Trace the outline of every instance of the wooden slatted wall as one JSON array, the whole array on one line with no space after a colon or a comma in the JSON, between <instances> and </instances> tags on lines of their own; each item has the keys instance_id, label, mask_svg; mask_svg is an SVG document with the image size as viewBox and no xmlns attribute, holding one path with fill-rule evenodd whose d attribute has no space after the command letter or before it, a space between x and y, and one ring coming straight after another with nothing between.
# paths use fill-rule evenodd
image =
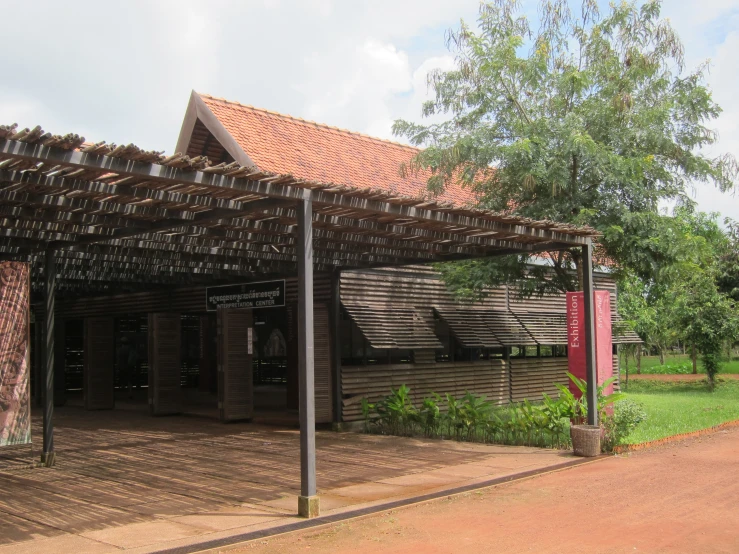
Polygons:
<instances>
[{"instance_id":1,"label":"wooden slatted wall","mask_svg":"<svg viewBox=\"0 0 739 554\"><path fill-rule=\"evenodd\" d=\"M179 313L150 313L148 317L148 361L149 369L148 373L149 385L148 391L150 412L153 415L163 415L182 413L181 371L181 318Z\"/></svg>"},{"instance_id":2,"label":"wooden slatted wall","mask_svg":"<svg viewBox=\"0 0 739 554\"><path fill-rule=\"evenodd\" d=\"M360 305L401 307L428 306L433 302L433 306L455 308L459 305L433 268L424 266L409 266L411 267L380 270L364 270L346 271L341 273L341 299L345 306L348 303ZM473 304L477 306L484 306L504 310L506 306L505 288L494 289L483 301Z\"/></svg>"},{"instance_id":3,"label":"wooden slatted wall","mask_svg":"<svg viewBox=\"0 0 739 554\"><path fill-rule=\"evenodd\" d=\"M553 386L557 382L567 386L568 380L566 373L568 369L568 358L511 358L510 363L511 397L512 402L520 402L526 399L533 401L540 401L544 392L550 395L557 395L559 391Z\"/></svg>"},{"instance_id":4,"label":"wooden slatted wall","mask_svg":"<svg viewBox=\"0 0 739 554\"><path fill-rule=\"evenodd\" d=\"M254 407L253 367L252 360L254 355L249 353L248 333L249 328L253 328L253 314L251 310L232 310L218 310L218 375L219 415L222 422L230 421L247 420L253 418Z\"/></svg>"},{"instance_id":5,"label":"wooden slatted wall","mask_svg":"<svg viewBox=\"0 0 739 554\"><path fill-rule=\"evenodd\" d=\"M113 318L86 318L84 322L84 365L83 369L84 391L84 405L86 410L114 409L114 373L115 359L114 322Z\"/></svg>"},{"instance_id":6,"label":"wooden slatted wall","mask_svg":"<svg viewBox=\"0 0 739 554\"><path fill-rule=\"evenodd\" d=\"M69 318L102 317L116 316L134 313L175 312L186 313L201 313L206 311L205 302L205 287L189 287L169 290L103 296L88 298L69 299L59 298L56 304L57 317ZM314 301L328 302L330 298L330 273L315 273L314 278ZM286 302L297 302L297 277L286 278ZM42 310L34 309L37 318L44 316Z\"/></svg>"},{"instance_id":7,"label":"wooden slatted wall","mask_svg":"<svg viewBox=\"0 0 739 554\"><path fill-rule=\"evenodd\" d=\"M414 364L404 364L377 366L356 366L342 367L342 386L343 420L347 422L361 420L361 398L366 396L370 402L375 402L389 395L391 387L395 389L404 384L409 387L414 404L418 407L424 398L434 392L441 394L449 393L457 397L462 396L468 391L478 395L483 395L496 404L508 404L509 392L508 374L503 360L488 360L490 361L438 363L418 365Z\"/></svg>"},{"instance_id":8,"label":"wooden slatted wall","mask_svg":"<svg viewBox=\"0 0 739 554\"><path fill-rule=\"evenodd\" d=\"M428 308L432 306L453 319L452 313L469 308L476 309L491 308L500 313L488 315L487 325L498 325L502 331L507 333L520 327L513 335L518 335L523 344L537 344L525 329L505 312L509 309L517 314L521 313L526 325L536 321L536 313L547 313L550 319L566 312L565 294L559 294L542 297L520 298L514 290L504 286L489 289L485 298L473 303L459 303L446 288L438 273L428 266L409 266L404 268L344 271L341 275L341 301L348 310L353 306L366 310L371 309L380 314L375 319L382 321L382 311L412 308ZM602 273L594 275L595 289L610 291L611 298L612 322L614 329L621 329L619 316L616 310L616 284L611 276ZM541 341L556 340L558 344L564 344L565 328L561 326L553 330L551 324L538 328L534 326L531 331L537 333ZM623 330L624 336L614 337L614 342L641 342L633 332ZM510 336L506 340L517 341L516 336ZM357 320L361 329L365 326Z\"/></svg>"},{"instance_id":9,"label":"wooden slatted wall","mask_svg":"<svg viewBox=\"0 0 739 554\"><path fill-rule=\"evenodd\" d=\"M333 419L331 351L329 315L328 304L314 304L314 389L315 417L316 423L331 423Z\"/></svg>"}]
</instances>

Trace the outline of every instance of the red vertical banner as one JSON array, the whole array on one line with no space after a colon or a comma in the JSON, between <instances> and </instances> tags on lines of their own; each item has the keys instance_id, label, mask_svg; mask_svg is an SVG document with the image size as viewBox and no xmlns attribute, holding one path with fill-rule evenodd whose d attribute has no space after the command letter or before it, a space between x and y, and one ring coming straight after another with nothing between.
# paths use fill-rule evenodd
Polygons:
<instances>
[{"instance_id":1,"label":"red vertical banner","mask_svg":"<svg viewBox=\"0 0 739 554\"><path fill-rule=\"evenodd\" d=\"M568 292L566 296L567 306L568 352L568 366L570 373L581 379L587 380L586 367L585 330L584 297L583 292ZM599 385L613 376L612 336L610 297L609 291L594 291L595 340L597 381ZM581 391L570 381L569 388L578 398ZM612 385L603 393L610 394L613 389Z\"/></svg>"},{"instance_id":2,"label":"red vertical banner","mask_svg":"<svg viewBox=\"0 0 739 554\"><path fill-rule=\"evenodd\" d=\"M568 350L568 366L569 372L581 379L586 379L586 357L584 323L584 296L582 292L566 292L567 312ZM579 390L570 380L569 385L570 390L578 398L581 394Z\"/></svg>"},{"instance_id":3,"label":"red vertical banner","mask_svg":"<svg viewBox=\"0 0 739 554\"><path fill-rule=\"evenodd\" d=\"M608 291L600 291L594 291L594 296L596 343L597 377L598 384L602 385L605 381L613 376L612 332L611 312L610 303L610 295ZM604 392L604 394L612 394L614 385L610 385Z\"/></svg>"}]
</instances>

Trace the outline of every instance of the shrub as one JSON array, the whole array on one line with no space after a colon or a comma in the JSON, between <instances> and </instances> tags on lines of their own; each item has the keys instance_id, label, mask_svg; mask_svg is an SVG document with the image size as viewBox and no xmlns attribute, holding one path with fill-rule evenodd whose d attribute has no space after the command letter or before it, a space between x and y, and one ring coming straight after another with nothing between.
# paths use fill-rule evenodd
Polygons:
<instances>
[{"instance_id":1,"label":"shrub","mask_svg":"<svg viewBox=\"0 0 739 554\"><path fill-rule=\"evenodd\" d=\"M640 404L630 399L626 399L619 402L615 405L613 414L606 417L603 421L604 434L603 447L603 451L612 451L614 447L622 443L647 417L645 410Z\"/></svg>"},{"instance_id":2,"label":"shrub","mask_svg":"<svg viewBox=\"0 0 739 554\"><path fill-rule=\"evenodd\" d=\"M402 384L396 391L391 388L389 397L372 404L366 398L362 399L361 406L365 432L377 432L384 434L412 436L422 434L427 437L451 438L468 441L560 448L569 444L568 428L570 420L582 420L586 413L584 400L576 398L566 387L559 385L560 395L557 399L544 394L541 404L534 404L526 400L522 403L512 403L505 407L495 406L484 397L467 392L459 399L447 393L444 398L434 392L424 399L419 409L414 407L410 397L410 389ZM603 397L601 386L599 397L605 406L611 397Z\"/></svg>"}]
</instances>

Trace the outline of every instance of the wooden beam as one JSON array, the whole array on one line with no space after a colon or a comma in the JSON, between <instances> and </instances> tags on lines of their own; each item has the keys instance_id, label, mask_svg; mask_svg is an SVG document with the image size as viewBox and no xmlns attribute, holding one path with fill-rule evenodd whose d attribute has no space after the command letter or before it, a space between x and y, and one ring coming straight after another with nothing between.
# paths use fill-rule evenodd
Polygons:
<instances>
[{"instance_id":1,"label":"wooden beam","mask_svg":"<svg viewBox=\"0 0 739 554\"><path fill-rule=\"evenodd\" d=\"M597 426L599 416L598 411L597 390L598 386L597 379L597 364L595 340L595 320L593 275L592 254L593 256L592 245L589 241L582 249L581 264L582 262L584 307L585 327L586 371L587 390L586 397L588 406L587 419L589 425Z\"/></svg>"},{"instance_id":2,"label":"wooden beam","mask_svg":"<svg viewBox=\"0 0 739 554\"><path fill-rule=\"evenodd\" d=\"M52 467L55 463L54 432L53 420L54 408L54 366L55 344L55 306L56 284L55 254L53 250L47 250L45 257L45 339L44 350L45 363L43 398L43 439L41 461L46 467Z\"/></svg>"},{"instance_id":3,"label":"wooden beam","mask_svg":"<svg viewBox=\"0 0 739 554\"><path fill-rule=\"evenodd\" d=\"M298 333L300 448L301 486L298 513L305 518L318 516L318 499L316 495L316 457L315 434L314 377L314 331L312 209L311 192L306 190L304 198L297 206L298 219Z\"/></svg>"},{"instance_id":4,"label":"wooden beam","mask_svg":"<svg viewBox=\"0 0 739 554\"><path fill-rule=\"evenodd\" d=\"M187 171L163 165L144 163L107 156L100 156L74 150L66 150L4 139L0 143L0 154L23 160L68 166L100 172L110 172L173 184L192 184L215 187L283 199L302 200L303 190L307 187L296 181L285 183L277 183L272 180L255 180L241 177L237 178L199 171ZM345 194L330 192L327 185L325 190L313 190L313 201L316 206L325 205L349 209L370 214L380 214L432 222L437 224L492 231L543 240L562 242L575 246L583 246L589 238L585 235L576 235L554 229L544 229L521 223L508 223L487 217L483 214L467 216L462 209L434 209L360 197L347 190Z\"/></svg>"}]
</instances>

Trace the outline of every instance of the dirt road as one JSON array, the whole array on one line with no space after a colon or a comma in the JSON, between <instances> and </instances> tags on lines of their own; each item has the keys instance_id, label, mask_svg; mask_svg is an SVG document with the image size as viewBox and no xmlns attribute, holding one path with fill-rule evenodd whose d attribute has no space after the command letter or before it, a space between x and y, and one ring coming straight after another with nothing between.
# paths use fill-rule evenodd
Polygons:
<instances>
[{"instance_id":1,"label":"dirt road","mask_svg":"<svg viewBox=\"0 0 739 554\"><path fill-rule=\"evenodd\" d=\"M409 553L507 552L596 553L646 552L739 553L739 428L622 456L519 482L393 511L324 528L251 543L236 550L245 553L281 553L302 552L321 553L376 552Z\"/></svg>"}]
</instances>

